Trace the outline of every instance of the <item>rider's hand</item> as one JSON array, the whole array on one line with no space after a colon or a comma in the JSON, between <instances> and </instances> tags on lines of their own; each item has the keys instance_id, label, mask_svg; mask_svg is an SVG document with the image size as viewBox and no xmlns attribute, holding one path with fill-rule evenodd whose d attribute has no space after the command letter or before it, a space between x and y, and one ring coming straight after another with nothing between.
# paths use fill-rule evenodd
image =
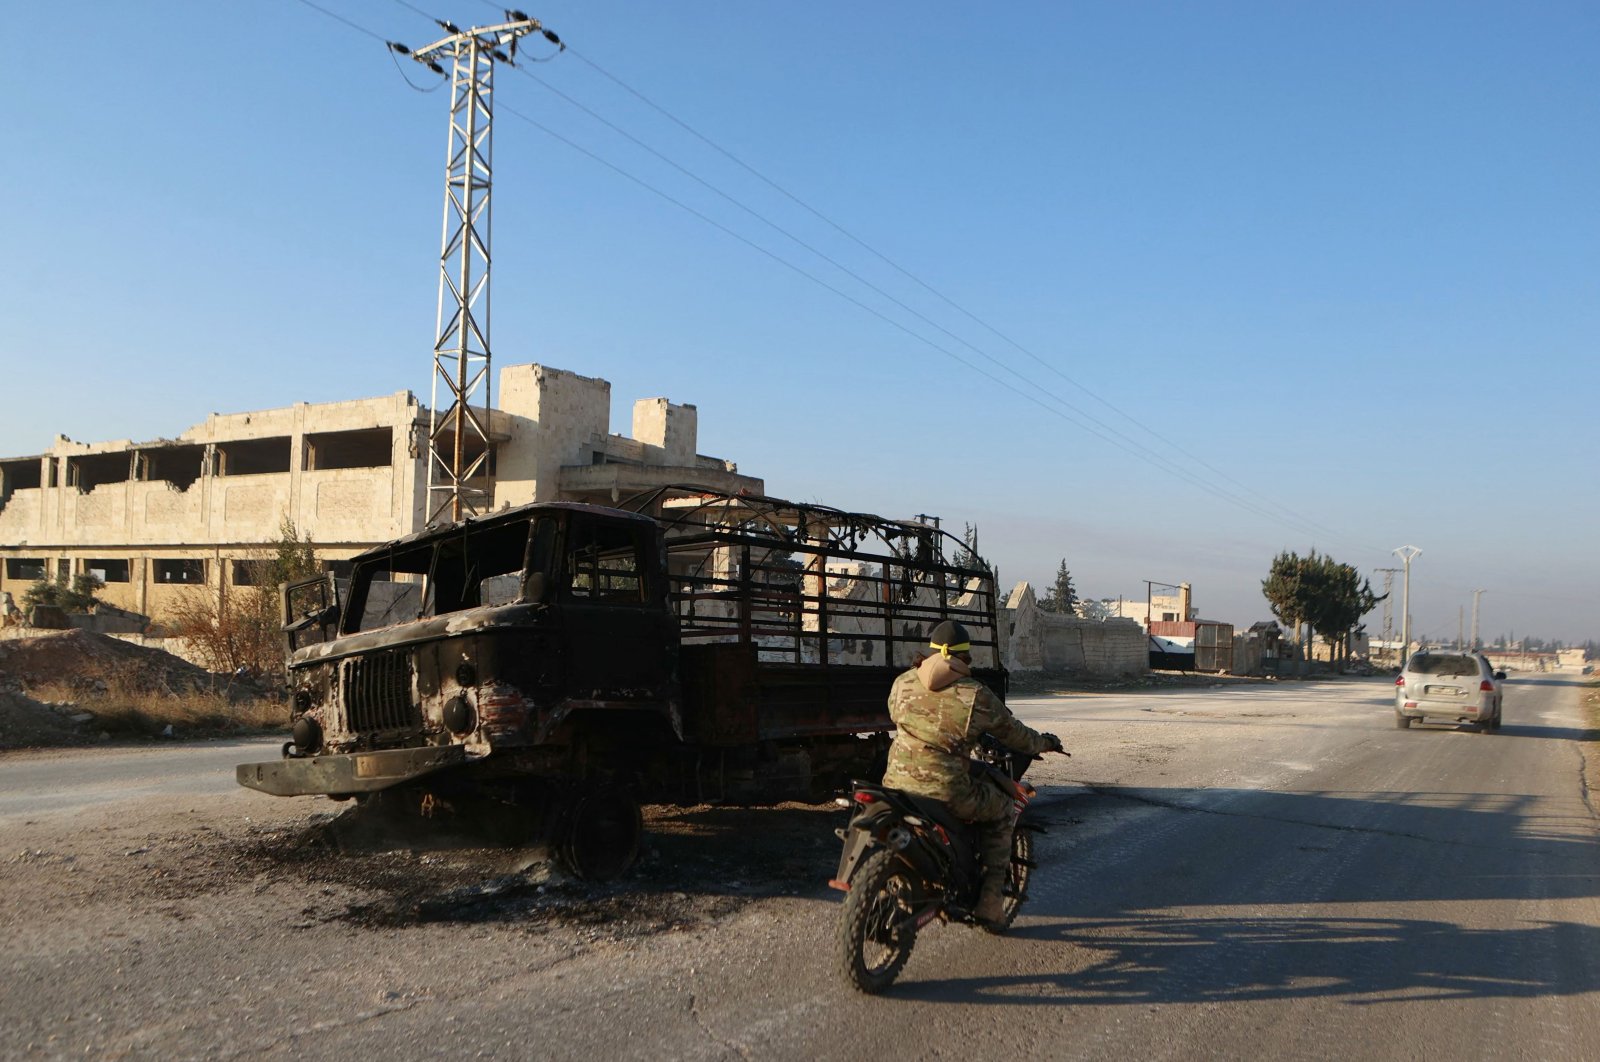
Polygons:
<instances>
[{"instance_id":1,"label":"rider's hand","mask_svg":"<svg viewBox=\"0 0 1600 1062\"><path fill-rule=\"evenodd\" d=\"M1046 740L1046 751L1061 753L1065 752L1061 739L1056 735L1052 733L1045 733L1041 735Z\"/></svg>"}]
</instances>

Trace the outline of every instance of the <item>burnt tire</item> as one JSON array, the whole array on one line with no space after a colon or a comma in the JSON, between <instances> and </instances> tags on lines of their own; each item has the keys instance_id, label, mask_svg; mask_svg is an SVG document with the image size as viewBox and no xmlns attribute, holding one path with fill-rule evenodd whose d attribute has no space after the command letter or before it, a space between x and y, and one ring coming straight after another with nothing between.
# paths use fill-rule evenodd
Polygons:
<instances>
[{"instance_id":1,"label":"burnt tire","mask_svg":"<svg viewBox=\"0 0 1600 1062\"><path fill-rule=\"evenodd\" d=\"M915 875L906 863L890 851L881 849L868 857L853 877L843 907L839 933L839 958L841 971L851 986L864 993L875 994L887 989L901 972L914 946L917 929L914 919Z\"/></svg>"},{"instance_id":2,"label":"burnt tire","mask_svg":"<svg viewBox=\"0 0 1600 1062\"><path fill-rule=\"evenodd\" d=\"M1001 918L997 921L980 923L986 932L997 935L1005 933L1012 925L1026 899L1028 885L1032 871L1033 833L1027 829L1016 828L1013 833L1010 865L1007 878Z\"/></svg>"},{"instance_id":3,"label":"burnt tire","mask_svg":"<svg viewBox=\"0 0 1600 1062\"><path fill-rule=\"evenodd\" d=\"M638 858L642 833L642 814L638 803L629 793L614 789L597 789L578 794L567 801L562 811L553 848L556 859L567 872L583 880L604 882L624 874Z\"/></svg>"}]
</instances>

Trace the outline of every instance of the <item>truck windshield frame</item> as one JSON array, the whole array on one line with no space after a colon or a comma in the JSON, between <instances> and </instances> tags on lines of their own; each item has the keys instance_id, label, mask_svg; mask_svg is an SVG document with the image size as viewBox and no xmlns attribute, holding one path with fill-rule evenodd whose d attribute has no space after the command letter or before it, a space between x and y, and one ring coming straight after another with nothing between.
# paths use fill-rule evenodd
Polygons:
<instances>
[{"instance_id":1,"label":"truck windshield frame","mask_svg":"<svg viewBox=\"0 0 1600 1062\"><path fill-rule=\"evenodd\" d=\"M477 608L526 603L529 572L549 572L558 519L547 513L480 526L457 524L437 534L362 558L354 567L341 634L351 634Z\"/></svg>"}]
</instances>

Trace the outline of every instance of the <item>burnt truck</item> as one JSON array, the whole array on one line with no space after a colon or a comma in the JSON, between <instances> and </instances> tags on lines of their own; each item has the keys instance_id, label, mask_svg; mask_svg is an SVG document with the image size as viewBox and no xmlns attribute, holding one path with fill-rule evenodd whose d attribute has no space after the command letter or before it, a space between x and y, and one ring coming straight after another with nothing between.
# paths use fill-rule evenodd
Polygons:
<instances>
[{"instance_id":1,"label":"burnt truck","mask_svg":"<svg viewBox=\"0 0 1600 1062\"><path fill-rule=\"evenodd\" d=\"M853 778L880 778L891 735L886 693L939 620L956 619L972 632L975 674L1003 696L1007 682L998 651L994 573L930 518L902 521L770 498L668 486L613 507L567 502L533 503L425 530L354 557L346 581L330 575L282 587L292 737L277 760L239 765L238 783L271 794L355 798L471 824L508 843L543 842L580 877L604 878L626 870L639 848L642 804L761 803L829 800Z\"/></svg>"}]
</instances>

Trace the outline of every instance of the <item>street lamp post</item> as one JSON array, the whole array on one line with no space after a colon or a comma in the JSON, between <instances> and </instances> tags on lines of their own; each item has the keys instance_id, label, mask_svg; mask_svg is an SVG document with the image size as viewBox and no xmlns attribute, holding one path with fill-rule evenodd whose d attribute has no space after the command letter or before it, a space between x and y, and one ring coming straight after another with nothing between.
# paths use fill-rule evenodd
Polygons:
<instances>
[{"instance_id":1,"label":"street lamp post","mask_svg":"<svg viewBox=\"0 0 1600 1062\"><path fill-rule=\"evenodd\" d=\"M1409 573L1411 560L1423 551L1419 548L1407 544L1391 551L1402 558L1403 566L1402 631L1402 642L1400 664L1403 670L1408 660L1411 636L1410 631L1411 614L1409 608Z\"/></svg>"}]
</instances>

